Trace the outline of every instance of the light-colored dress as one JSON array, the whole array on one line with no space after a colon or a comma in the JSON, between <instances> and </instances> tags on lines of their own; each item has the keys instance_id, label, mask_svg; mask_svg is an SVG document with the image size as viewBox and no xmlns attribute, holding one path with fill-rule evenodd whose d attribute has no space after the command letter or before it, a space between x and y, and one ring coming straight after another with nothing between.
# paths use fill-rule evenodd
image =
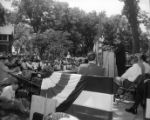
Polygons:
<instances>
[{"instance_id":1,"label":"light-colored dress","mask_svg":"<svg viewBox=\"0 0 150 120\"><path fill-rule=\"evenodd\" d=\"M108 51L103 51L103 67L105 72L105 76L110 77L116 77L117 75L117 69L116 62L115 53L111 50L106 50Z\"/></svg>"}]
</instances>

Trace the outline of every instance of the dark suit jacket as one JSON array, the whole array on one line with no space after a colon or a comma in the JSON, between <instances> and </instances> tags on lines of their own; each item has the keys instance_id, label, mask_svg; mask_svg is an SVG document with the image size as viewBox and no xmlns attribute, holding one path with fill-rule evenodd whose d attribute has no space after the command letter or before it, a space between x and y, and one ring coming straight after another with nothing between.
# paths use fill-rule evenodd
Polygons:
<instances>
[{"instance_id":1,"label":"dark suit jacket","mask_svg":"<svg viewBox=\"0 0 150 120\"><path fill-rule=\"evenodd\" d=\"M87 75L91 75L104 76L104 70L100 67L93 63L88 63L90 64L82 64L80 65L78 70L78 74Z\"/></svg>"}]
</instances>

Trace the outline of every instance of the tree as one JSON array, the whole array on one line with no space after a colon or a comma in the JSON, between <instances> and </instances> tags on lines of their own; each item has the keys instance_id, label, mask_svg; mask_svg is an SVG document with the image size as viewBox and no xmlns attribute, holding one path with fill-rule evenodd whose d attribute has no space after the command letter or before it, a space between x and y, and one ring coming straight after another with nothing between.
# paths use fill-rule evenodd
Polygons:
<instances>
[{"instance_id":1,"label":"tree","mask_svg":"<svg viewBox=\"0 0 150 120\"><path fill-rule=\"evenodd\" d=\"M140 23L143 24L144 24L145 28L146 26L147 32L150 28L150 17L147 15L150 14L144 11L140 11L138 17Z\"/></svg>"},{"instance_id":2,"label":"tree","mask_svg":"<svg viewBox=\"0 0 150 120\"><path fill-rule=\"evenodd\" d=\"M4 25L5 23L5 10L2 4L0 2L0 26Z\"/></svg>"},{"instance_id":3,"label":"tree","mask_svg":"<svg viewBox=\"0 0 150 120\"><path fill-rule=\"evenodd\" d=\"M98 14L94 11L90 13L86 13L78 8L70 8L67 3L50 0L20 0L18 3L18 0L14 0L13 5L15 8L15 12L8 14L7 20L8 20L14 23L18 26L20 23L25 25L29 25L33 31L28 33L20 31L25 31L24 27L20 26L23 30L18 29L18 33L15 33L17 37L14 38L18 41L24 41L23 43L19 42L16 44L24 44L27 51L29 50L30 52L35 51L34 49L39 52L40 56L44 59L44 56L48 56L52 58L63 56L64 53L69 51L73 56L82 56L87 54L87 52L91 51L93 48L94 41L103 35L106 39L106 41L112 44L118 33L121 39L125 43L128 48L131 46L129 42L133 39L132 36L128 21L121 16L117 16L107 17L104 12ZM22 37L18 38L20 34ZM30 36L29 38L26 36Z\"/></svg>"},{"instance_id":4,"label":"tree","mask_svg":"<svg viewBox=\"0 0 150 120\"><path fill-rule=\"evenodd\" d=\"M96 39L100 39L98 38L102 37L104 28L104 24L108 21L108 17L107 19L106 14L104 10L103 12L99 13L98 18L99 18L97 26L97 33L98 37L97 35Z\"/></svg>"},{"instance_id":5,"label":"tree","mask_svg":"<svg viewBox=\"0 0 150 120\"><path fill-rule=\"evenodd\" d=\"M114 31L114 39L116 39L116 37L120 39L121 41L125 46L127 52L132 53L132 43L133 39L132 32L130 25L127 19L124 15L116 15L109 18L110 19L108 20L112 22L108 22L111 23L112 23Z\"/></svg>"},{"instance_id":6,"label":"tree","mask_svg":"<svg viewBox=\"0 0 150 120\"><path fill-rule=\"evenodd\" d=\"M33 51L32 47L32 43L31 39L32 37L33 31L32 27L26 24L20 23L15 26L14 40L14 44L13 44L15 48L17 51L20 50L20 52L26 54L31 52L32 51Z\"/></svg>"},{"instance_id":7,"label":"tree","mask_svg":"<svg viewBox=\"0 0 150 120\"><path fill-rule=\"evenodd\" d=\"M22 0L17 4L18 6L18 11L17 22L23 22L27 23L33 27L35 33L36 33L42 30L42 26L46 24L43 24L48 21L44 21L46 17L47 18L52 18L51 14L52 15L53 14L51 10L53 9L53 4L52 0Z\"/></svg>"},{"instance_id":8,"label":"tree","mask_svg":"<svg viewBox=\"0 0 150 120\"><path fill-rule=\"evenodd\" d=\"M123 14L126 15L127 18L131 27L133 37L132 46L132 52L135 53L139 52L140 50L140 43L139 45L140 41L139 43L140 40L139 35L140 37L139 30L139 24L138 20L137 16L138 18L139 9L138 2L140 1L136 0L120 0L123 1L125 5L124 6L123 10Z\"/></svg>"},{"instance_id":9,"label":"tree","mask_svg":"<svg viewBox=\"0 0 150 120\"><path fill-rule=\"evenodd\" d=\"M52 56L52 59L56 59L55 58L63 56L66 51L72 46L72 43L68 40L69 34L68 32L58 31L56 31L52 29L49 29L47 30L43 33L38 33L32 38L33 40L33 47L38 49L40 57L43 58L46 52L46 56Z\"/></svg>"}]
</instances>

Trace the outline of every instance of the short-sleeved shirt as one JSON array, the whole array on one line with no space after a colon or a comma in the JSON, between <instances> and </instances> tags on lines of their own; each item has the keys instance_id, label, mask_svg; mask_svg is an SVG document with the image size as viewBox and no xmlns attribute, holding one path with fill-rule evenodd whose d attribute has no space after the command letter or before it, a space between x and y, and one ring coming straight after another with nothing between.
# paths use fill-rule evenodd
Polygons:
<instances>
[{"instance_id":1,"label":"short-sleeved shirt","mask_svg":"<svg viewBox=\"0 0 150 120\"><path fill-rule=\"evenodd\" d=\"M1 95L2 96L10 100L14 100L15 98L15 92L12 87L13 86L7 86L5 87L4 87L2 92Z\"/></svg>"},{"instance_id":2,"label":"short-sleeved shirt","mask_svg":"<svg viewBox=\"0 0 150 120\"><path fill-rule=\"evenodd\" d=\"M10 70L7 69L9 69L4 63L0 61L0 81L4 81L2 80L7 79L11 76L6 72Z\"/></svg>"},{"instance_id":3,"label":"short-sleeved shirt","mask_svg":"<svg viewBox=\"0 0 150 120\"><path fill-rule=\"evenodd\" d=\"M129 80L130 82L134 82L138 76L142 74L142 69L137 62L136 64L132 64L134 65L128 69L121 77L122 78ZM150 73L150 65L144 62L143 61L144 69L144 73Z\"/></svg>"}]
</instances>

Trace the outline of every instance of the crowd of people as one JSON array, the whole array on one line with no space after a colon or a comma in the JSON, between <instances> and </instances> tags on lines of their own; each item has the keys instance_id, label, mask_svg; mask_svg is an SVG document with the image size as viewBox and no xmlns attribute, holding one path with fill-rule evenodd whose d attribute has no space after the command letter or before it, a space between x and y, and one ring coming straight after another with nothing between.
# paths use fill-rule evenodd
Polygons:
<instances>
[{"instance_id":1,"label":"crowd of people","mask_svg":"<svg viewBox=\"0 0 150 120\"><path fill-rule=\"evenodd\" d=\"M11 104L13 108L14 102L16 107L21 110L23 113L27 111L27 109L23 106L21 102L16 99L15 93L19 86L18 85L17 79L13 76L11 75L21 75L26 79L33 82L42 81L42 78L49 76L55 71L64 72L75 73L85 75L93 75L100 76L113 77L115 85L117 90L119 86L129 87L130 85L136 81L139 76L145 74L150 74L150 66L146 61L147 59L145 55L141 54L135 55L132 58L132 62L131 60L132 65L129 69L125 68L125 53L122 57L122 51L124 51L124 47L120 45L115 51L109 50L111 49L103 51L103 65L101 66L98 65L96 60L96 56L95 52L89 52L85 58L83 59L68 58L58 59L52 60L54 61L41 60L36 56L31 57L27 56L1 56L0 59L0 84L1 90L0 107L2 102L6 103L6 99L12 101L12 103ZM126 109L127 112L130 112L134 114L137 114L137 108L140 103L144 98L140 96L142 96L144 88L144 84L140 82L140 86L137 87L135 99L135 103L130 109ZM5 83L6 87L2 87ZM115 70L118 70L117 75ZM112 59L113 61L113 66L112 63ZM149 75L146 76L148 76L150 79Z\"/></svg>"},{"instance_id":2,"label":"crowd of people","mask_svg":"<svg viewBox=\"0 0 150 120\"><path fill-rule=\"evenodd\" d=\"M68 70L71 71L73 71L73 73L77 73L77 69L80 64L86 61L86 60L83 59L77 60L71 58L57 59L53 61L41 60L36 57L20 56L8 56L4 55L0 57L0 103L0 108L4 109L5 110L15 110L20 112L23 114L29 114L30 98L29 100L27 96L26 98L28 99L24 99L23 100L22 95L27 92L27 95L31 95L28 92L28 91L21 92L21 97L18 97L19 90L23 89L24 91L24 85L22 88L22 84L19 83L24 82L21 80L24 80L29 81L35 84L40 86L41 83L43 78L48 77L55 71L60 71L60 72ZM32 92L31 90L32 94L37 94L37 92L36 91ZM33 87L29 83L27 87ZM0 117L3 113L0 109ZM18 80L18 76L20 76L19 78ZM31 88L26 88L29 89Z\"/></svg>"}]
</instances>

